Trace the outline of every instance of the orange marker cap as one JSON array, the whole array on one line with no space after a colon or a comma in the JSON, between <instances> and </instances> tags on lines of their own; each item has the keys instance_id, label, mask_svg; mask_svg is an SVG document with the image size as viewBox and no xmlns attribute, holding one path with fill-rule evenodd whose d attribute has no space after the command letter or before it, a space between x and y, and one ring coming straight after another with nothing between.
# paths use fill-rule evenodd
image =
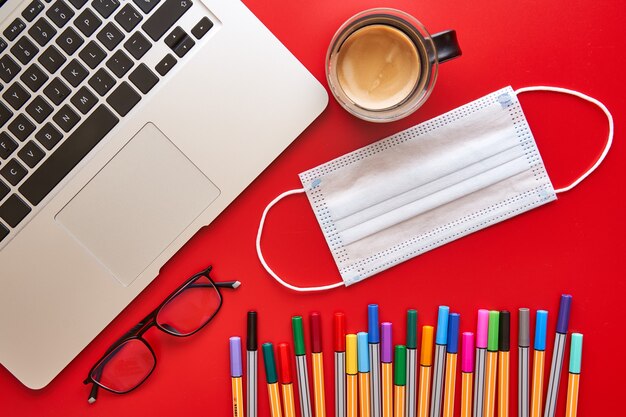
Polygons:
<instances>
[{"instance_id":1,"label":"orange marker cap","mask_svg":"<svg viewBox=\"0 0 626 417\"><path fill-rule=\"evenodd\" d=\"M433 359L433 344L434 326L423 326L422 331L422 337L421 352L420 365L427 366L431 366Z\"/></svg>"}]
</instances>

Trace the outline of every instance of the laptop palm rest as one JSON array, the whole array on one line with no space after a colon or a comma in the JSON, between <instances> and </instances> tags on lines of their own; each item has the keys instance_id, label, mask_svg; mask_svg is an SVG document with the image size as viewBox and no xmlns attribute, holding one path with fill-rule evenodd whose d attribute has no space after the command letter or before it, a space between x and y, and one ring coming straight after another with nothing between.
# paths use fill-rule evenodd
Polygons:
<instances>
[{"instance_id":1,"label":"laptop palm rest","mask_svg":"<svg viewBox=\"0 0 626 417\"><path fill-rule=\"evenodd\" d=\"M147 123L115 156L56 216L56 220L87 250L104 265L123 286L129 286L153 260L197 217L219 196L220 191L153 123Z\"/></svg>"}]
</instances>

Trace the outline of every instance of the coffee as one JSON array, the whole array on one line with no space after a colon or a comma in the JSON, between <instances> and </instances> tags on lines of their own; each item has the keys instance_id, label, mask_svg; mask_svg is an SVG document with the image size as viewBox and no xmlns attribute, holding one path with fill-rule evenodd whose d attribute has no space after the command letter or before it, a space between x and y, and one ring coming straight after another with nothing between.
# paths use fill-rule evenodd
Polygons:
<instances>
[{"instance_id":1,"label":"coffee","mask_svg":"<svg viewBox=\"0 0 626 417\"><path fill-rule=\"evenodd\" d=\"M337 54L336 68L338 81L343 91L356 105L369 110L380 110L393 107L401 103L410 96L418 82L420 75L420 58L418 50L412 40L402 31L392 26L380 24L374 24L360 28L349 35L341 46Z\"/></svg>"}]
</instances>

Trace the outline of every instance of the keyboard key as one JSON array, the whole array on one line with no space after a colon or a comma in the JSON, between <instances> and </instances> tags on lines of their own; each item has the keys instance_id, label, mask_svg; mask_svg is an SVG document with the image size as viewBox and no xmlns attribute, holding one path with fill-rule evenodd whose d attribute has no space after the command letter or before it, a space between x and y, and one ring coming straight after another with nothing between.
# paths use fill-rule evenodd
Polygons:
<instances>
[{"instance_id":1,"label":"keyboard key","mask_svg":"<svg viewBox=\"0 0 626 417\"><path fill-rule=\"evenodd\" d=\"M145 64L141 63L129 76L129 80L144 94L147 94L157 83L159 79Z\"/></svg>"},{"instance_id":2,"label":"keyboard key","mask_svg":"<svg viewBox=\"0 0 626 417\"><path fill-rule=\"evenodd\" d=\"M83 67L77 59L73 59L62 71L61 74L73 87L77 87L89 74L87 70Z\"/></svg>"},{"instance_id":3,"label":"keyboard key","mask_svg":"<svg viewBox=\"0 0 626 417\"><path fill-rule=\"evenodd\" d=\"M192 5L192 0L165 0L162 5L158 8L142 26L142 29L155 41L159 40L180 18Z\"/></svg>"},{"instance_id":4,"label":"keyboard key","mask_svg":"<svg viewBox=\"0 0 626 417\"><path fill-rule=\"evenodd\" d=\"M18 145L9 135L7 132L0 132L0 156L2 159L6 159L17 149Z\"/></svg>"},{"instance_id":5,"label":"keyboard key","mask_svg":"<svg viewBox=\"0 0 626 417\"><path fill-rule=\"evenodd\" d=\"M10 188L2 181L0 181L0 201L6 197L9 193L10 192ZM3 231L4 227L1 223L0 226L0 241L5 235L3 237Z\"/></svg>"},{"instance_id":6,"label":"keyboard key","mask_svg":"<svg viewBox=\"0 0 626 417\"><path fill-rule=\"evenodd\" d=\"M21 198L14 194L13 193L0 208L0 217L13 228L15 227L30 213L31 209Z\"/></svg>"},{"instance_id":7,"label":"keyboard key","mask_svg":"<svg viewBox=\"0 0 626 417\"><path fill-rule=\"evenodd\" d=\"M70 3L77 9L79 9L83 7L87 2L87 0L69 0Z\"/></svg>"},{"instance_id":8,"label":"keyboard key","mask_svg":"<svg viewBox=\"0 0 626 417\"><path fill-rule=\"evenodd\" d=\"M96 35L99 41L111 52L123 39L124 35L117 27L114 23L110 22Z\"/></svg>"},{"instance_id":9,"label":"keyboard key","mask_svg":"<svg viewBox=\"0 0 626 417\"><path fill-rule=\"evenodd\" d=\"M39 204L43 199L106 135L120 120L103 104L95 109L92 113L42 164L24 183L19 189L23 196L33 205Z\"/></svg>"},{"instance_id":10,"label":"keyboard key","mask_svg":"<svg viewBox=\"0 0 626 417\"><path fill-rule=\"evenodd\" d=\"M46 69L50 74L54 74L66 61L65 56L61 54L55 46L51 45L39 56L38 60Z\"/></svg>"},{"instance_id":11,"label":"keyboard key","mask_svg":"<svg viewBox=\"0 0 626 417\"><path fill-rule=\"evenodd\" d=\"M74 25L87 37L91 36L97 29L97 28L101 26L102 22L92 11L91 9L87 8L82 12L74 22Z\"/></svg>"},{"instance_id":12,"label":"keyboard key","mask_svg":"<svg viewBox=\"0 0 626 417\"><path fill-rule=\"evenodd\" d=\"M79 54L80 58L92 69L95 69L106 56L106 52L94 41L90 41L83 49Z\"/></svg>"},{"instance_id":13,"label":"keyboard key","mask_svg":"<svg viewBox=\"0 0 626 417\"><path fill-rule=\"evenodd\" d=\"M51 150L63 137L62 133L51 123L46 123L35 135L35 137L39 143L43 145L47 150Z\"/></svg>"},{"instance_id":14,"label":"keyboard key","mask_svg":"<svg viewBox=\"0 0 626 417\"><path fill-rule=\"evenodd\" d=\"M32 100L26 108L27 113L38 123L41 123L52 113L53 109L51 105L41 96L37 96Z\"/></svg>"},{"instance_id":15,"label":"keyboard key","mask_svg":"<svg viewBox=\"0 0 626 417\"><path fill-rule=\"evenodd\" d=\"M168 53L156 66L155 68L158 73L162 76L166 75L177 62L176 58L171 54Z\"/></svg>"},{"instance_id":16,"label":"keyboard key","mask_svg":"<svg viewBox=\"0 0 626 417\"><path fill-rule=\"evenodd\" d=\"M0 53L4 51L8 45L7 43L4 39L0 38Z\"/></svg>"},{"instance_id":17,"label":"keyboard key","mask_svg":"<svg viewBox=\"0 0 626 417\"><path fill-rule=\"evenodd\" d=\"M44 9L44 5L38 0L33 0L27 8L23 10L22 15L28 22L30 22Z\"/></svg>"},{"instance_id":18,"label":"keyboard key","mask_svg":"<svg viewBox=\"0 0 626 417\"><path fill-rule=\"evenodd\" d=\"M80 117L77 113L72 110L70 106L66 104L53 116L53 119L61 129L67 133L80 121Z\"/></svg>"},{"instance_id":19,"label":"keyboard key","mask_svg":"<svg viewBox=\"0 0 626 417\"><path fill-rule=\"evenodd\" d=\"M19 82L15 82L7 89L3 95L3 97L15 110L19 110L30 97L30 94L23 88Z\"/></svg>"},{"instance_id":20,"label":"keyboard key","mask_svg":"<svg viewBox=\"0 0 626 417\"><path fill-rule=\"evenodd\" d=\"M31 91L36 92L49 78L37 64L33 64L23 72L20 78L24 84L25 84L29 87Z\"/></svg>"},{"instance_id":21,"label":"keyboard key","mask_svg":"<svg viewBox=\"0 0 626 417\"><path fill-rule=\"evenodd\" d=\"M143 19L137 10L130 4L126 4L115 16L115 21L127 32L129 32L136 27L139 22Z\"/></svg>"},{"instance_id":22,"label":"keyboard key","mask_svg":"<svg viewBox=\"0 0 626 417\"><path fill-rule=\"evenodd\" d=\"M98 101L98 98L92 93L90 89L84 86L71 98L71 103L83 114L87 114L95 105Z\"/></svg>"},{"instance_id":23,"label":"keyboard key","mask_svg":"<svg viewBox=\"0 0 626 417\"><path fill-rule=\"evenodd\" d=\"M189 36L185 35L178 43L175 47L174 51L177 56L181 58L185 56L191 48L195 45L195 41Z\"/></svg>"},{"instance_id":24,"label":"keyboard key","mask_svg":"<svg viewBox=\"0 0 626 417\"><path fill-rule=\"evenodd\" d=\"M89 83L94 90L101 96L103 96L114 86L116 82L114 78L103 68L101 68L90 78Z\"/></svg>"},{"instance_id":25,"label":"keyboard key","mask_svg":"<svg viewBox=\"0 0 626 417\"><path fill-rule=\"evenodd\" d=\"M0 58L0 77L5 83L9 83L17 74L21 68L9 55L5 55Z\"/></svg>"},{"instance_id":26,"label":"keyboard key","mask_svg":"<svg viewBox=\"0 0 626 417\"><path fill-rule=\"evenodd\" d=\"M39 50L26 36L23 36L11 49L12 54L23 64L26 65L36 55Z\"/></svg>"},{"instance_id":27,"label":"keyboard key","mask_svg":"<svg viewBox=\"0 0 626 417\"><path fill-rule=\"evenodd\" d=\"M125 42L124 47L136 60L140 59L152 46L151 42L139 31L137 31Z\"/></svg>"},{"instance_id":28,"label":"keyboard key","mask_svg":"<svg viewBox=\"0 0 626 417\"><path fill-rule=\"evenodd\" d=\"M130 69L135 63L121 50L119 50L114 53L112 57L107 61L106 66L119 78L123 77Z\"/></svg>"},{"instance_id":29,"label":"keyboard key","mask_svg":"<svg viewBox=\"0 0 626 417\"><path fill-rule=\"evenodd\" d=\"M125 80L107 97L107 102L123 117L140 101L141 97Z\"/></svg>"},{"instance_id":30,"label":"keyboard key","mask_svg":"<svg viewBox=\"0 0 626 417\"><path fill-rule=\"evenodd\" d=\"M9 231L4 225L0 224L0 243L7 235L8 237Z\"/></svg>"},{"instance_id":31,"label":"keyboard key","mask_svg":"<svg viewBox=\"0 0 626 417\"><path fill-rule=\"evenodd\" d=\"M9 123L8 128L11 133L19 140L22 142L28 138L35 128L34 124L23 114L19 114Z\"/></svg>"},{"instance_id":32,"label":"keyboard key","mask_svg":"<svg viewBox=\"0 0 626 417\"><path fill-rule=\"evenodd\" d=\"M4 31L3 33L6 38L10 41L11 41L15 40L18 35L23 31L25 27L25 23L19 18L16 18Z\"/></svg>"},{"instance_id":33,"label":"keyboard key","mask_svg":"<svg viewBox=\"0 0 626 417\"><path fill-rule=\"evenodd\" d=\"M83 38L71 27L69 27L56 39L56 42L68 55L72 55L84 42Z\"/></svg>"},{"instance_id":34,"label":"keyboard key","mask_svg":"<svg viewBox=\"0 0 626 417\"><path fill-rule=\"evenodd\" d=\"M44 46L56 35L57 31L48 21L48 20L42 17L35 23L33 25L28 31L30 35L40 46Z\"/></svg>"},{"instance_id":35,"label":"keyboard key","mask_svg":"<svg viewBox=\"0 0 626 417\"><path fill-rule=\"evenodd\" d=\"M107 18L118 8L120 4L118 0L94 0L91 4L92 7L105 18Z\"/></svg>"},{"instance_id":36,"label":"keyboard key","mask_svg":"<svg viewBox=\"0 0 626 417\"><path fill-rule=\"evenodd\" d=\"M22 148L18 153L18 155L23 162L31 168L33 168L42 160L45 155L44 150L43 152L32 140L27 143Z\"/></svg>"},{"instance_id":37,"label":"keyboard key","mask_svg":"<svg viewBox=\"0 0 626 417\"><path fill-rule=\"evenodd\" d=\"M12 117L13 114L11 110L9 110L1 101L0 104L0 127L4 126L8 120Z\"/></svg>"},{"instance_id":38,"label":"keyboard key","mask_svg":"<svg viewBox=\"0 0 626 417\"><path fill-rule=\"evenodd\" d=\"M27 174L27 170L14 158L9 161L1 170L0 168L0 173L10 184L14 186L18 184Z\"/></svg>"},{"instance_id":39,"label":"keyboard key","mask_svg":"<svg viewBox=\"0 0 626 417\"><path fill-rule=\"evenodd\" d=\"M207 17L203 17L191 30L191 32L197 39L201 39L212 27L213 26L213 22Z\"/></svg>"},{"instance_id":40,"label":"keyboard key","mask_svg":"<svg viewBox=\"0 0 626 417\"><path fill-rule=\"evenodd\" d=\"M63 100L69 96L70 90L68 86L59 78L57 77L49 83L43 90L44 94L56 105L60 105Z\"/></svg>"},{"instance_id":41,"label":"keyboard key","mask_svg":"<svg viewBox=\"0 0 626 417\"><path fill-rule=\"evenodd\" d=\"M147 14L148 13L158 4L160 0L133 0L133 1L143 12Z\"/></svg>"},{"instance_id":42,"label":"keyboard key","mask_svg":"<svg viewBox=\"0 0 626 417\"><path fill-rule=\"evenodd\" d=\"M167 35L164 39L165 44L172 49L181 41L181 39L188 35L186 33L180 26L178 26Z\"/></svg>"},{"instance_id":43,"label":"keyboard key","mask_svg":"<svg viewBox=\"0 0 626 417\"><path fill-rule=\"evenodd\" d=\"M62 0L58 0L47 10L46 14L55 24L56 26L60 28L64 27L75 14L73 10Z\"/></svg>"}]
</instances>

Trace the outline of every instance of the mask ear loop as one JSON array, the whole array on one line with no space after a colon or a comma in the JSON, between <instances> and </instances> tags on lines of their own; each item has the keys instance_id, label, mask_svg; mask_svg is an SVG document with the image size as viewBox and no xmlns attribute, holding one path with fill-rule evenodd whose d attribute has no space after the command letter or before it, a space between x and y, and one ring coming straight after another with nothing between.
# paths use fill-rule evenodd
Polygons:
<instances>
[{"instance_id":1,"label":"mask ear loop","mask_svg":"<svg viewBox=\"0 0 626 417\"><path fill-rule=\"evenodd\" d=\"M277 275L268 265L263 256L261 248L261 238L263 229L267 214L272 207L285 197L295 194L305 193L305 189L295 189L284 192L269 203L262 214L256 239L256 249L258 257L262 265L269 274L279 283L285 287L298 292L310 292L323 291L339 287L343 285L343 281L323 286L311 287L297 287L286 282Z\"/></svg>"},{"instance_id":2,"label":"mask ear loop","mask_svg":"<svg viewBox=\"0 0 626 417\"><path fill-rule=\"evenodd\" d=\"M567 94L575 96L592 103L599 107L605 114L608 120L609 127L609 131L605 148L599 157L590 169L589 169L577 179L569 185L559 189L555 189L555 193L561 193L566 192L575 187L592 173L602 162L608 153L613 141L614 131L614 124L612 115L606 106L598 100L577 91L558 87L544 86L534 86L530 87L526 87L515 90L515 94L518 95L525 92L534 91L547 91Z\"/></svg>"}]
</instances>

